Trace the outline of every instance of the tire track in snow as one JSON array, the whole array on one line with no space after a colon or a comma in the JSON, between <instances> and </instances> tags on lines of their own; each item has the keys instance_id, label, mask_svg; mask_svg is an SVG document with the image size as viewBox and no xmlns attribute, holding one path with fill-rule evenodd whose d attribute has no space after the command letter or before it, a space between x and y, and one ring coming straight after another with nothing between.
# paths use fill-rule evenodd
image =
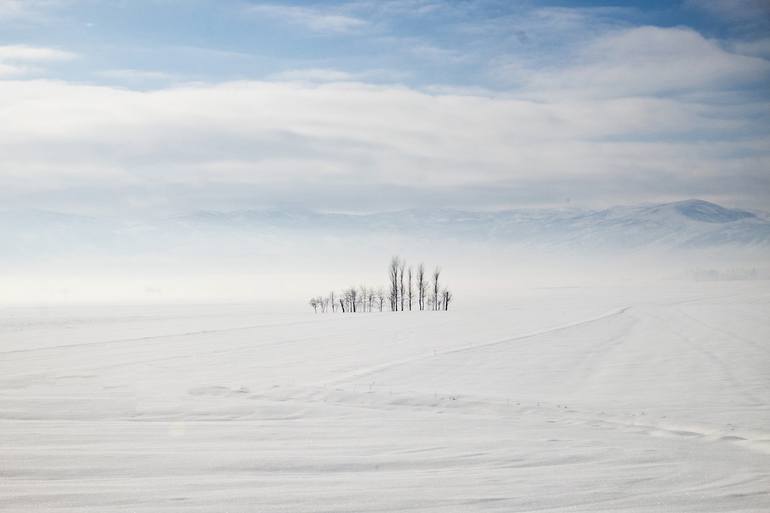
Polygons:
<instances>
[{"instance_id":1,"label":"tire track in snow","mask_svg":"<svg viewBox=\"0 0 770 513\"><path fill-rule=\"evenodd\" d=\"M752 392L745 389L743 381L736 376L723 359L712 350L705 347L699 343L686 333L681 330L676 328L670 319L655 314L650 316L657 318L666 329L670 333L676 336L695 352L699 353L712 363L712 364L730 385L737 391L741 391L744 397L757 406L765 403L762 397L761 399ZM690 316L679 316L683 318L687 317L693 325L699 326L698 322L693 322ZM700 327L705 327L702 323ZM682 313L677 309L680 314Z\"/></svg>"},{"instance_id":2,"label":"tire track in snow","mask_svg":"<svg viewBox=\"0 0 770 513\"><path fill-rule=\"evenodd\" d=\"M319 386L338 384L353 378L357 378L377 373L394 367L441 356L486 348L557 332L581 326L621 315L631 308L631 306L625 306L598 316L555 327L506 338L478 344L471 344L442 351L429 353L388 362L350 372L336 378L320 382Z\"/></svg>"},{"instance_id":3,"label":"tire track in snow","mask_svg":"<svg viewBox=\"0 0 770 513\"><path fill-rule=\"evenodd\" d=\"M67 344L5 351L0 351L1 355L49 351L91 346L119 344L126 343L147 342L165 338L185 337L252 330L252 329L271 328L309 324L328 321L319 319L310 321L295 321L279 323L262 324L225 328L172 333L139 337Z\"/></svg>"},{"instance_id":4,"label":"tire track in snow","mask_svg":"<svg viewBox=\"0 0 770 513\"><path fill-rule=\"evenodd\" d=\"M276 339L272 339L256 343L239 344L231 347L166 356L140 359L95 366L88 364L76 368L77 371L90 372L121 368L136 365L149 365L162 362L180 362L186 360L210 356L216 356L256 350L267 347L278 345L294 344L316 339L332 338L359 331L357 327L353 328L340 329L322 336L315 334L298 337ZM199 334L199 331L188 334L162 335L142 338L161 339L165 338L186 336ZM38 379L54 382L61 378L58 376L37 375ZM87 347L93 343L75 344L64 346L57 346L57 348ZM205 333L216 333L234 330L249 329L247 328L233 328L229 330L210 330ZM279 327L284 324L275 324Z\"/></svg>"},{"instance_id":5,"label":"tire track in snow","mask_svg":"<svg viewBox=\"0 0 770 513\"><path fill-rule=\"evenodd\" d=\"M692 315L685 312L678 308L679 313L684 316L706 328L715 332L720 333L728 337L745 343L749 345L754 349L760 351L763 349L760 344L743 336L738 335L730 331L710 324Z\"/></svg>"},{"instance_id":6,"label":"tire track in snow","mask_svg":"<svg viewBox=\"0 0 770 513\"><path fill-rule=\"evenodd\" d=\"M653 422L642 423L635 421L628 421L618 417L606 417L590 416L579 410L574 410L578 413L577 420L588 425L601 426L613 429L618 428L629 432L641 434L647 436L662 436L702 442L708 442L729 443L746 450L764 454L770 453L770 447L767 443L766 433L738 430L723 431L713 426L698 425L688 421L682 424L676 424L669 421L655 423Z\"/></svg>"}]
</instances>

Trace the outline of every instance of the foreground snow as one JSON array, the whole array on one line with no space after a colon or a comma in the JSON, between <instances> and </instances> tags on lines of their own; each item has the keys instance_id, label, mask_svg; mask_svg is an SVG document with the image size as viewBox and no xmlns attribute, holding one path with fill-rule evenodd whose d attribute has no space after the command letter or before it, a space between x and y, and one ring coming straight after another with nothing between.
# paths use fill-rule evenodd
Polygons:
<instances>
[{"instance_id":1,"label":"foreground snow","mask_svg":"<svg viewBox=\"0 0 770 513\"><path fill-rule=\"evenodd\" d=\"M766 284L675 284L643 290L543 289L520 294L501 305L438 313L329 315L262 313L250 305L0 309L0 511L143 512L186 511L245 512L490 511L770 511L770 289Z\"/></svg>"}]
</instances>

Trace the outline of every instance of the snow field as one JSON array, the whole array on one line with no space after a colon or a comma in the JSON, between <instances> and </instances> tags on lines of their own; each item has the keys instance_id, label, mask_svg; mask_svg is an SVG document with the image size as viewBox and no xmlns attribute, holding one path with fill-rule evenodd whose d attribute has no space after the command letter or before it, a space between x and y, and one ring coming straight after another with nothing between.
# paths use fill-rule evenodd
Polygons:
<instances>
[{"instance_id":1,"label":"snow field","mask_svg":"<svg viewBox=\"0 0 770 513\"><path fill-rule=\"evenodd\" d=\"M770 290L765 283L673 283L647 288L540 289L523 291L492 305L458 306L457 311L336 315L265 313L250 305L8 308L0 310L0 511L82 512L409 511L765 511L770 510Z\"/></svg>"}]
</instances>

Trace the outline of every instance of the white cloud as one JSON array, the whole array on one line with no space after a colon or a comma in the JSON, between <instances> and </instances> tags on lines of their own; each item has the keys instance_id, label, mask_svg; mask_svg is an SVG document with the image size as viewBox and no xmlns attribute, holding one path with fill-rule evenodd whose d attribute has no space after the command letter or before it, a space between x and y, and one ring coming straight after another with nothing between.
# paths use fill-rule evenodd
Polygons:
<instances>
[{"instance_id":1,"label":"white cloud","mask_svg":"<svg viewBox=\"0 0 770 513\"><path fill-rule=\"evenodd\" d=\"M711 91L734 87L766 79L770 74L770 61L729 52L690 29L678 28L638 27L609 33L595 40L578 51L576 56L565 66L549 69L533 69L525 63L517 62L507 63L496 70L499 76L528 90L552 94L556 90L599 97L615 97Z\"/></svg>"},{"instance_id":2,"label":"white cloud","mask_svg":"<svg viewBox=\"0 0 770 513\"><path fill-rule=\"evenodd\" d=\"M2 194L33 193L46 190L152 187L181 191L189 187L236 195L251 185L278 201L290 193L296 200L314 189L316 203L361 201L361 190L368 190L371 202L388 203L387 194L402 194L406 191L439 191L456 197L468 188L517 191L530 190L533 197L554 184L578 184L568 193L576 200L595 197L601 189L623 190L630 200L649 200L661 183L674 184L685 193L728 178L734 181L761 179L770 159L767 141L752 124L750 113L768 105L719 107L670 99L640 98L603 99L556 97L531 101L513 98L462 94L429 94L404 87L367 85L362 83L248 82L190 85L143 92L47 81L0 81L0 141Z\"/></svg>"},{"instance_id":3,"label":"white cloud","mask_svg":"<svg viewBox=\"0 0 770 513\"><path fill-rule=\"evenodd\" d=\"M313 195L314 206L369 201L382 205L399 198L477 197L465 191L493 190L495 195L546 201L549 194L567 194L577 202L611 195L614 201L653 200L665 185L687 197L731 183L737 195L768 200L770 152L766 121L756 114L768 110L767 102L752 100L738 89L770 76L770 63L742 52L735 53L689 29L644 27L612 30L574 48L567 63L546 69L514 61L498 67L498 74L517 86L511 93L492 93L485 89L434 87L427 90L364 83L385 77L385 70L349 71L320 67L288 70L269 76L267 81L177 85L142 92L44 80L0 81L0 199L49 191L94 191L79 200L95 202L104 190L132 191L167 191L183 203L192 203L191 189L234 198L252 186L271 201ZM35 67L72 59L76 55L56 49L13 45L0 47L0 76L16 77L31 73ZM165 72L131 69L98 71L99 76L126 82L172 80ZM263 14L288 13L292 23L310 24L306 16L330 16L311 9L262 6ZM559 10L557 23L574 23Z\"/></svg>"},{"instance_id":4,"label":"white cloud","mask_svg":"<svg viewBox=\"0 0 770 513\"><path fill-rule=\"evenodd\" d=\"M0 61L23 62L40 62L63 61L75 59L76 55L70 52L51 48L36 47L25 45L5 45L0 47Z\"/></svg>"},{"instance_id":5,"label":"white cloud","mask_svg":"<svg viewBox=\"0 0 770 513\"><path fill-rule=\"evenodd\" d=\"M404 47L411 53L417 57L422 59L439 62L460 62L466 59L465 55L458 51L444 48L432 44L415 41L410 44L405 44Z\"/></svg>"},{"instance_id":6,"label":"white cloud","mask_svg":"<svg viewBox=\"0 0 770 513\"><path fill-rule=\"evenodd\" d=\"M39 47L35 47L24 45L0 45L0 78L13 78L33 74L39 74L43 72L42 65L60 61L67 61L76 58L76 54L56 49Z\"/></svg>"},{"instance_id":7,"label":"white cloud","mask_svg":"<svg viewBox=\"0 0 770 513\"><path fill-rule=\"evenodd\" d=\"M431 0L355 0L345 5L348 9L356 12L360 11L379 16L422 16L453 8L454 6L445 2L439 2Z\"/></svg>"},{"instance_id":8,"label":"white cloud","mask_svg":"<svg viewBox=\"0 0 770 513\"><path fill-rule=\"evenodd\" d=\"M281 81L296 81L325 82L352 81L358 79L360 75L334 69L324 68L306 68L298 69L288 70L270 75L267 79Z\"/></svg>"},{"instance_id":9,"label":"white cloud","mask_svg":"<svg viewBox=\"0 0 770 513\"><path fill-rule=\"evenodd\" d=\"M375 81L387 81L392 82L402 80L407 75L402 72L395 72L383 69L374 69L362 71L352 72L329 68L298 68L275 73L268 76L266 80L277 81L324 82L344 82L374 80Z\"/></svg>"},{"instance_id":10,"label":"white cloud","mask_svg":"<svg viewBox=\"0 0 770 513\"><path fill-rule=\"evenodd\" d=\"M173 74L159 71L134 69L112 69L96 72L96 75L104 78L121 81L130 82L152 82L173 80L177 77Z\"/></svg>"},{"instance_id":11,"label":"white cloud","mask_svg":"<svg viewBox=\"0 0 770 513\"><path fill-rule=\"evenodd\" d=\"M45 17L47 12L52 8L58 7L68 0L0 0L0 21L5 20L19 20L32 21L39 20Z\"/></svg>"},{"instance_id":12,"label":"white cloud","mask_svg":"<svg viewBox=\"0 0 770 513\"><path fill-rule=\"evenodd\" d=\"M0 61L0 78L15 77L21 76L26 74L30 72L30 68L23 66L8 64L6 64Z\"/></svg>"},{"instance_id":13,"label":"white cloud","mask_svg":"<svg viewBox=\"0 0 770 513\"><path fill-rule=\"evenodd\" d=\"M23 0L0 0L0 19L15 18L21 16L25 11L25 4Z\"/></svg>"},{"instance_id":14,"label":"white cloud","mask_svg":"<svg viewBox=\"0 0 770 513\"><path fill-rule=\"evenodd\" d=\"M366 27L367 22L360 18L329 10L315 9L306 7L269 4L259 4L248 7L248 11L257 15L265 16L289 23L303 26L313 31L324 33L347 33Z\"/></svg>"},{"instance_id":15,"label":"white cloud","mask_svg":"<svg viewBox=\"0 0 770 513\"><path fill-rule=\"evenodd\" d=\"M743 21L761 19L770 16L770 4L765 0L686 0L685 5L708 12L717 17Z\"/></svg>"},{"instance_id":16,"label":"white cloud","mask_svg":"<svg viewBox=\"0 0 770 513\"><path fill-rule=\"evenodd\" d=\"M735 41L731 43L731 49L736 53L742 54L750 56L760 57L770 61L770 37L766 38L758 39L750 41Z\"/></svg>"}]
</instances>

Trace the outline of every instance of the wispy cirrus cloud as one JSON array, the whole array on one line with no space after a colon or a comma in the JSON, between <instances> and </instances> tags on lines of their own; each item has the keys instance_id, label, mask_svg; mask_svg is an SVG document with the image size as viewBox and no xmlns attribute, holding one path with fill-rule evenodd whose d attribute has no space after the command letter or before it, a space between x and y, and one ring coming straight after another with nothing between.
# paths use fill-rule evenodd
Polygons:
<instances>
[{"instance_id":1,"label":"wispy cirrus cloud","mask_svg":"<svg viewBox=\"0 0 770 513\"><path fill-rule=\"evenodd\" d=\"M97 76L108 79L133 83L142 82L165 82L177 79L177 75L165 72L154 70L130 69L112 69L99 71L95 73Z\"/></svg>"},{"instance_id":2,"label":"wispy cirrus cloud","mask_svg":"<svg viewBox=\"0 0 770 513\"><path fill-rule=\"evenodd\" d=\"M4 45L0 47L0 59L7 61L40 62L71 60L75 58L76 54L67 51L51 48L37 47L25 45Z\"/></svg>"},{"instance_id":3,"label":"wispy cirrus cloud","mask_svg":"<svg viewBox=\"0 0 770 513\"><path fill-rule=\"evenodd\" d=\"M42 73L46 64L76 59L77 55L71 52L52 48L39 47L24 45L2 45L0 48L0 77L16 77L25 75Z\"/></svg>"},{"instance_id":4,"label":"wispy cirrus cloud","mask_svg":"<svg viewBox=\"0 0 770 513\"><path fill-rule=\"evenodd\" d=\"M770 37L766 38L758 39L750 41L734 41L730 43L730 47L734 52L750 56L760 57L770 61Z\"/></svg>"},{"instance_id":5,"label":"wispy cirrus cloud","mask_svg":"<svg viewBox=\"0 0 770 513\"><path fill-rule=\"evenodd\" d=\"M719 23L731 33L733 38L743 41L766 38L770 30L770 3L766 0L686 0L684 5L693 12L706 15Z\"/></svg>"},{"instance_id":6,"label":"wispy cirrus cloud","mask_svg":"<svg viewBox=\"0 0 770 513\"><path fill-rule=\"evenodd\" d=\"M68 3L68 0L0 0L0 21L18 20L29 21L39 21L46 18L51 9L55 9Z\"/></svg>"},{"instance_id":7,"label":"wispy cirrus cloud","mask_svg":"<svg viewBox=\"0 0 770 513\"><path fill-rule=\"evenodd\" d=\"M361 18L342 13L332 8L316 8L275 4L258 4L246 7L247 12L255 15L267 17L290 24L299 25L315 32L324 33L349 33L363 28L368 25L367 21Z\"/></svg>"},{"instance_id":8,"label":"wispy cirrus cloud","mask_svg":"<svg viewBox=\"0 0 770 513\"><path fill-rule=\"evenodd\" d=\"M401 18L406 17L412 18L433 15L440 13L456 11L460 6L447 2L432 0L351 0L342 4L342 8L347 12L353 13L370 18L380 20L393 17Z\"/></svg>"},{"instance_id":9,"label":"wispy cirrus cloud","mask_svg":"<svg viewBox=\"0 0 770 513\"><path fill-rule=\"evenodd\" d=\"M29 14L33 2L26 0L0 0L0 20L19 18Z\"/></svg>"},{"instance_id":10,"label":"wispy cirrus cloud","mask_svg":"<svg viewBox=\"0 0 770 513\"><path fill-rule=\"evenodd\" d=\"M266 77L267 80L278 81L288 81L315 82L319 83L328 82L371 81L397 81L405 78L406 74L384 69L375 69L352 72L344 71L332 68L295 68L271 74Z\"/></svg>"},{"instance_id":11,"label":"wispy cirrus cloud","mask_svg":"<svg viewBox=\"0 0 770 513\"><path fill-rule=\"evenodd\" d=\"M713 15L734 20L755 20L770 17L770 4L765 0L686 0L685 3L689 7L705 11Z\"/></svg>"},{"instance_id":12,"label":"wispy cirrus cloud","mask_svg":"<svg viewBox=\"0 0 770 513\"><path fill-rule=\"evenodd\" d=\"M272 74L267 77L269 80L288 81L332 82L351 81L359 79L362 75L328 68L303 68L287 70Z\"/></svg>"},{"instance_id":13,"label":"wispy cirrus cloud","mask_svg":"<svg viewBox=\"0 0 770 513\"><path fill-rule=\"evenodd\" d=\"M688 28L661 28L647 26L609 32L578 49L573 57L557 67L532 68L525 60L500 63L494 70L498 77L527 91L538 95L570 92L578 95L609 98L614 97L698 93L728 89L770 79L770 64L767 60L731 52Z\"/></svg>"}]
</instances>

